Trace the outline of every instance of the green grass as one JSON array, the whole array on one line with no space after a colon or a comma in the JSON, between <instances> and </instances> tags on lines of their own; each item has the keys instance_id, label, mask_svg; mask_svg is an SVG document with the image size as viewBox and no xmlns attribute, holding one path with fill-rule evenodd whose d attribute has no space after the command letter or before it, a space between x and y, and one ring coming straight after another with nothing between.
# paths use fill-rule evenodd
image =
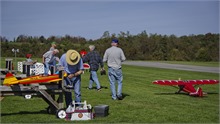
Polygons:
<instances>
[{"instance_id":1,"label":"green grass","mask_svg":"<svg viewBox=\"0 0 220 124\"><path fill-rule=\"evenodd\" d=\"M0 68L7 68L5 67L6 65L5 59L8 58L13 59L12 64L13 62L14 70L17 70L17 65L14 63L26 61L26 58L16 57L16 60L15 57L1 57L0 60ZM32 60L36 61L37 59L38 62L42 62L42 58L32 58Z\"/></svg>"},{"instance_id":2,"label":"green grass","mask_svg":"<svg viewBox=\"0 0 220 124\"><path fill-rule=\"evenodd\" d=\"M108 78L105 74L105 76L98 75L102 86L104 87L100 93L95 90L87 90L89 75L88 71L82 75L82 84L81 88L82 94L82 101L87 100L87 102L93 106L100 104L104 104L109 105L109 115L106 117L100 117L93 120L72 122L58 119L53 114L47 114L45 107L48 107L47 103L43 101L43 99L37 97L27 100L22 97L16 96L6 96L1 102L1 123L219 123L219 85L205 85L201 86L204 91L213 93L202 98L192 97L186 95L173 93L179 89L167 86L161 86L152 84L152 81L163 79L175 80L179 78L183 80L196 79L219 79L219 74L196 72L154 68L130 66L124 65L123 70L124 79L123 84L123 93L126 97L121 101L113 101L111 98L110 88Z\"/></svg>"}]
</instances>

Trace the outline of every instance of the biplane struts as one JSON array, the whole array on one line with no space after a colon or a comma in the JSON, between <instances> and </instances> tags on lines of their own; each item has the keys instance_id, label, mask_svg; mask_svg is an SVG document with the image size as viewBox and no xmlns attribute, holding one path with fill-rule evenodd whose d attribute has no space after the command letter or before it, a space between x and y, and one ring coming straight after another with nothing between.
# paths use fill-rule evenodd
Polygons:
<instances>
[{"instance_id":1,"label":"biplane struts","mask_svg":"<svg viewBox=\"0 0 220 124\"><path fill-rule=\"evenodd\" d=\"M208 93L203 92L201 87L198 87L196 91L195 86L198 85L213 84L217 84L220 82L217 80L155 80L157 81L153 81L153 84L163 85L174 86L178 86L179 90L175 93L180 93L182 91L187 93L191 96L201 97L205 95L206 94Z\"/></svg>"}]
</instances>

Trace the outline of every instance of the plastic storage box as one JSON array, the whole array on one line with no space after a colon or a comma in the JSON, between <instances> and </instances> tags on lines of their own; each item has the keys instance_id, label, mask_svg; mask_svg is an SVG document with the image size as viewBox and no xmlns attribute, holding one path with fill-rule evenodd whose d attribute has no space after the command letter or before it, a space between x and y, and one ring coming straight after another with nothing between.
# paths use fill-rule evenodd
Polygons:
<instances>
[{"instance_id":1,"label":"plastic storage box","mask_svg":"<svg viewBox=\"0 0 220 124\"><path fill-rule=\"evenodd\" d=\"M108 115L109 113L109 106L107 105L98 105L94 107L95 115L95 117L104 117Z\"/></svg>"}]
</instances>

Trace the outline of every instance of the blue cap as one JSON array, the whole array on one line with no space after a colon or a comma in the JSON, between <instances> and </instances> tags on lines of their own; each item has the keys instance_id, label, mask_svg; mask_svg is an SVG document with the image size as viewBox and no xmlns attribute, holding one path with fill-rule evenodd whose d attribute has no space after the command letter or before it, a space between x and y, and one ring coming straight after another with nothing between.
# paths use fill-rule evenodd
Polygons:
<instances>
[{"instance_id":1,"label":"blue cap","mask_svg":"<svg viewBox=\"0 0 220 124\"><path fill-rule=\"evenodd\" d=\"M112 42L113 43L118 43L118 40L117 39L113 39Z\"/></svg>"}]
</instances>

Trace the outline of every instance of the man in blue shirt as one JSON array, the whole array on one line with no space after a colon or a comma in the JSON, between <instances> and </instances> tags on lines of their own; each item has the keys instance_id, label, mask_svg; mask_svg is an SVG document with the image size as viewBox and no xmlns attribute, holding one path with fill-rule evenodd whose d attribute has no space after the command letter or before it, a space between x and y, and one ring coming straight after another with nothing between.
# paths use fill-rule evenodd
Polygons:
<instances>
[{"instance_id":1,"label":"man in blue shirt","mask_svg":"<svg viewBox=\"0 0 220 124\"><path fill-rule=\"evenodd\" d=\"M94 44L89 46L90 52L83 57L83 61L85 62L89 62L88 63L90 66L90 78L89 85L88 89L92 89L93 82L95 82L96 83L97 91L101 91L101 87L99 82L97 74L97 70L99 69L99 65L101 66L101 70L104 70L103 66L104 67L102 59L98 52L94 50L95 48Z\"/></svg>"},{"instance_id":2,"label":"man in blue shirt","mask_svg":"<svg viewBox=\"0 0 220 124\"><path fill-rule=\"evenodd\" d=\"M83 62L81 58L79 53L77 51L73 50L68 50L67 53L65 53L61 56L59 64L60 66L64 67L64 70L66 74L67 72L67 77L64 78L64 84L67 88L74 89L75 98L75 102L77 103L81 102L81 88L80 90L81 84L81 74L82 74L84 69L83 66ZM65 92L65 96L66 106L68 106L72 101L72 92Z\"/></svg>"}]
</instances>

